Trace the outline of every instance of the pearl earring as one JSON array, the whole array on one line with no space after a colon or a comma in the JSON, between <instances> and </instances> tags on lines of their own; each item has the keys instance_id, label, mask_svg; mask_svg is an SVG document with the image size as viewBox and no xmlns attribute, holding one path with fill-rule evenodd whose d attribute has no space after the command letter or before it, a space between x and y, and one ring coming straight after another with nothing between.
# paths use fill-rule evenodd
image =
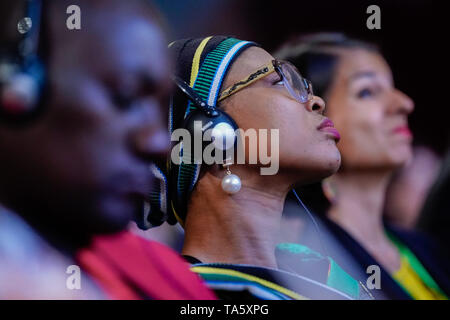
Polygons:
<instances>
[{"instance_id":1,"label":"pearl earring","mask_svg":"<svg viewBox=\"0 0 450 320\"><path fill-rule=\"evenodd\" d=\"M229 194L234 194L240 191L241 187L241 182L240 178L236 175L231 173L231 171L229 167L231 164L231 159L227 159L223 167L226 167L227 173L226 171L226 176L222 179L221 186L224 191Z\"/></svg>"}]
</instances>

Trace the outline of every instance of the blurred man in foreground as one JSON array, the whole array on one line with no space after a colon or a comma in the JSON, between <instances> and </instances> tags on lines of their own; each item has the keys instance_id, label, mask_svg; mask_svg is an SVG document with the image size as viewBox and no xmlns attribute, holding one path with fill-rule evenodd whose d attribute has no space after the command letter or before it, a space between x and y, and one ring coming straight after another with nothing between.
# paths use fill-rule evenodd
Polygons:
<instances>
[{"instance_id":1,"label":"blurred man in foreground","mask_svg":"<svg viewBox=\"0 0 450 320\"><path fill-rule=\"evenodd\" d=\"M156 243L151 243L124 231L152 189L150 162L165 156L170 145L163 120L165 112L160 102L170 91L170 66L166 53L166 43L154 12L144 1L96 0L75 1L81 10L82 16L81 30L68 30L66 9L73 1L30 1L27 6L21 1L2 1L1 21L8 24L1 30L0 171L0 202L10 210L0 211L0 298L50 299L55 298L178 299L214 298L176 253ZM17 24L27 9L37 10L42 3L41 13L32 15L34 24L28 32L38 36L36 58L40 59L45 71L40 100L31 109L21 108L27 100L26 90L32 90L27 79L15 83L11 94L10 74L15 65L27 69L31 54L22 54L32 42L26 35L31 23ZM70 279L76 275L81 266L81 280Z\"/></svg>"}]
</instances>

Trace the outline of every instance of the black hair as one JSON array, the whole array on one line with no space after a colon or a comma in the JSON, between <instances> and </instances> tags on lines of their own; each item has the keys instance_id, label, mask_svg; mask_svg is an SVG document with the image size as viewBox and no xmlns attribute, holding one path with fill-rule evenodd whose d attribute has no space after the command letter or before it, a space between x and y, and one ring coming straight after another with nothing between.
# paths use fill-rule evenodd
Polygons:
<instances>
[{"instance_id":1,"label":"black hair","mask_svg":"<svg viewBox=\"0 0 450 320\"><path fill-rule=\"evenodd\" d=\"M297 67L303 76L311 81L313 85L315 95L322 97L326 99L329 90L334 78L334 74L339 60L339 50L344 49L363 49L372 52L380 53L380 49L376 45L363 41L351 38L341 33L316 33L298 37L283 44L273 55L275 58L289 61ZM326 213L331 204L323 192L321 182L309 185L295 188L301 196L306 205L310 207L315 213Z\"/></svg>"}]
</instances>

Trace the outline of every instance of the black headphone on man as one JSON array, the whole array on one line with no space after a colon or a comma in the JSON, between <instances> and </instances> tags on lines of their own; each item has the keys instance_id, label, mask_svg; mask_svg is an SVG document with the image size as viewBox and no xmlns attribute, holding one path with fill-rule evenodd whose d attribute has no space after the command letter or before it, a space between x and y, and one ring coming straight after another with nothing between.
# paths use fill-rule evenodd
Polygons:
<instances>
[{"instance_id":1,"label":"black headphone on man","mask_svg":"<svg viewBox=\"0 0 450 320\"><path fill-rule=\"evenodd\" d=\"M15 48L10 52L0 54L0 121L17 124L25 122L35 117L41 109L41 98L43 94L46 78L44 65L39 57L39 39L41 26L42 8L42 1L38 0L26 0L25 5L25 16L18 23L18 31L21 36Z\"/></svg>"}]
</instances>

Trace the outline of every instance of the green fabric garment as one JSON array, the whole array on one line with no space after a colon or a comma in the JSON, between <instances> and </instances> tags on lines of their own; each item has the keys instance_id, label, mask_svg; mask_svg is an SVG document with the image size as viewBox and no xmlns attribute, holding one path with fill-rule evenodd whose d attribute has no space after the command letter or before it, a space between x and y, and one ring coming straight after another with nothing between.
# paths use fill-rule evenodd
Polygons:
<instances>
[{"instance_id":1,"label":"green fabric garment","mask_svg":"<svg viewBox=\"0 0 450 320\"><path fill-rule=\"evenodd\" d=\"M330 269L327 281L327 285L350 295L354 297L358 298L360 294L360 286L357 280L354 279L346 272L331 258L327 257L330 263Z\"/></svg>"},{"instance_id":2,"label":"green fabric garment","mask_svg":"<svg viewBox=\"0 0 450 320\"><path fill-rule=\"evenodd\" d=\"M288 253L294 255L298 263L326 263L328 266L327 274L323 275L317 275L318 278L325 278L326 280L324 284L348 295L355 299L359 299L361 296L360 283L353 278L336 263L332 258L323 256L319 253L303 245L294 243L281 243L277 246L277 250L283 251ZM318 272L322 272L318 268Z\"/></svg>"}]
</instances>

